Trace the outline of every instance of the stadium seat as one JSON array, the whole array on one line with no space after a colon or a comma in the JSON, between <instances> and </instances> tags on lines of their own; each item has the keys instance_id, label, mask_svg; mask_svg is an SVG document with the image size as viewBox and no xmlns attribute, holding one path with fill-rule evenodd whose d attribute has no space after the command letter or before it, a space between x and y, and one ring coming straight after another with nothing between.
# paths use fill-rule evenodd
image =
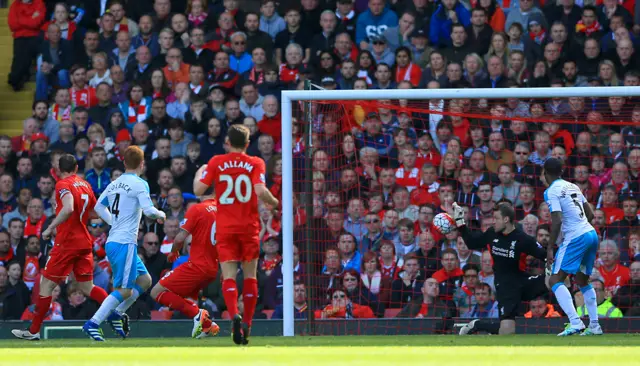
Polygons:
<instances>
[{"instance_id":1,"label":"stadium seat","mask_svg":"<svg viewBox=\"0 0 640 366\"><path fill-rule=\"evenodd\" d=\"M230 316L228 312L229 311L224 311L221 316L221 319L226 320L230 320Z\"/></svg>"},{"instance_id":2,"label":"stadium seat","mask_svg":"<svg viewBox=\"0 0 640 366\"><path fill-rule=\"evenodd\" d=\"M264 310L262 311L267 317L267 319L271 319L272 316L274 312L274 310Z\"/></svg>"},{"instance_id":3,"label":"stadium seat","mask_svg":"<svg viewBox=\"0 0 640 366\"><path fill-rule=\"evenodd\" d=\"M384 314L384 318L395 318L397 315L402 309L400 308L393 308L389 309L386 309Z\"/></svg>"},{"instance_id":4,"label":"stadium seat","mask_svg":"<svg viewBox=\"0 0 640 366\"><path fill-rule=\"evenodd\" d=\"M162 311L151 311L151 320L169 320L173 317L173 312L165 310L160 310Z\"/></svg>"}]
</instances>

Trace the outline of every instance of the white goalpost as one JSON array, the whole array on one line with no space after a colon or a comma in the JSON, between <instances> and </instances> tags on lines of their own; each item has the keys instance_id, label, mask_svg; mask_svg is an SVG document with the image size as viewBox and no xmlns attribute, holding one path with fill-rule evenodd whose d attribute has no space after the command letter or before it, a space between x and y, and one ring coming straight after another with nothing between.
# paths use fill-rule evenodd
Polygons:
<instances>
[{"instance_id":1,"label":"white goalpost","mask_svg":"<svg viewBox=\"0 0 640 366\"><path fill-rule=\"evenodd\" d=\"M293 102L304 101L375 100L385 99L396 100L400 99L417 100L442 99L484 99L526 98L613 97L619 97L640 96L640 87L565 87L561 88L515 88L493 89L411 89L389 90L309 90L283 91L281 99L282 131L282 202L283 268L283 336L295 336L293 304L294 292L293 243L294 245L293 176L292 123Z\"/></svg>"}]
</instances>

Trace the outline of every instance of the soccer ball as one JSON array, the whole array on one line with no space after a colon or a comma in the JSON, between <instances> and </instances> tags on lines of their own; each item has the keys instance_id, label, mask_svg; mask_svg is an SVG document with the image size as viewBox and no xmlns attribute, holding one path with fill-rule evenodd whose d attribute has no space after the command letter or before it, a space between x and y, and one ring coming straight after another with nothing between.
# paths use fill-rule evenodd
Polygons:
<instances>
[{"instance_id":1,"label":"soccer ball","mask_svg":"<svg viewBox=\"0 0 640 366\"><path fill-rule=\"evenodd\" d=\"M439 213L434 217L433 221L433 225L442 235L446 235L456 228L455 221L449 214L445 213Z\"/></svg>"}]
</instances>

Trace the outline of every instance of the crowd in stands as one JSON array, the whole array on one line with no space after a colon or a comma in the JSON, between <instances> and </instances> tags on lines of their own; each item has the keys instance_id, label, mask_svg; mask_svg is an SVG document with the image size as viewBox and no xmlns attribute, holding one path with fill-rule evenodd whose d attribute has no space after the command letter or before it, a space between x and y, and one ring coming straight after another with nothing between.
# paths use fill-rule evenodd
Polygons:
<instances>
[{"instance_id":1,"label":"crowd in stands","mask_svg":"<svg viewBox=\"0 0 640 366\"><path fill-rule=\"evenodd\" d=\"M166 259L186 210L196 201L192 184L195 171L213 156L225 153L224 139L229 125L242 124L252 131L248 153L266 160L268 185L273 194L281 197L282 179L280 98L282 90L303 89L305 79L325 89L403 89L639 86L640 34L634 0L342 0L260 1L258 12L248 11L240 0L15 0L10 7L9 25L14 37L14 58L8 83L18 91L31 79L34 62L36 89L32 111L26 111L21 136L0 136L0 319L29 319L33 312L33 297L53 242L40 240L40 234L53 219L58 158L64 153L73 154L97 196L124 171L122 160L124 149L135 144L145 151L146 178L157 207L168 213L164 225L142 218L139 235L139 254L156 283L167 271L188 260L189 246L174 264ZM383 100L335 104L311 103L309 115L295 106L294 121L295 318L316 318L435 317L498 318L491 255L469 250L456 230L444 236L432 228L432 218L456 202L466 209L466 222L475 230L487 230L492 224L495 203L509 201L516 207L518 226L542 243L549 240L550 211L544 200L540 166L552 155L565 161L565 178L576 183L596 209L593 222L602 240L592 281L603 317L640 315L640 238L638 201L640 166L640 109L637 96L626 97L529 99ZM282 318L281 218L261 206L262 254L259 264L259 317ZM97 308L69 280L56 290L48 319L87 319ZM104 248L109 228L98 218L88 224L95 241L95 284L109 291L111 274ZM217 317L226 311L219 281L213 282L195 300ZM550 298L542 297L522 306L524 317L557 317L563 314ZM161 307L143 295L129 311L133 319L147 319ZM543 273L543 264L527 260L531 274ZM302 137L307 124L313 134L312 145ZM576 305L584 316L580 291L575 292Z\"/></svg>"}]
</instances>

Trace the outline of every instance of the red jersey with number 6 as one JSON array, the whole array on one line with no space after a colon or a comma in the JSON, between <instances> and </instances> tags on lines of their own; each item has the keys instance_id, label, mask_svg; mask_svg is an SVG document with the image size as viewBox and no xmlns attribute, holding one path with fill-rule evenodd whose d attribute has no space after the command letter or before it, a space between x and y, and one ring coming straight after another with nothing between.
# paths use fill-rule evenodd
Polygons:
<instances>
[{"instance_id":1,"label":"red jersey with number 6","mask_svg":"<svg viewBox=\"0 0 640 366\"><path fill-rule=\"evenodd\" d=\"M215 156L209 160L207 167L199 181L209 186L213 184L218 203L217 232L223 234L242 233L258 235L260 231L260 220L258 210L258 199L254 190L254 184L265 184L265 164L262 158L250 156L244 153L230 153L222 155Z\"/></svg>"},{"instance_id":2,"label":"red jersey with number 6","mask_svg":"<svg viewBox=\"0 0 640 366\"><path fill-rule=\"evenodd\" d=\"M196 265L201 270L215 277L218 267L218 256L215 243L217 205L215 200L207 200L190 207L181 223L181 228L190 233L192 237L189 261Z\"/></svg>"},{"instance_id":3,"label":"red jersey with number 6","mask_svg":"<svg viewBox=\"0 0 640 366\"><path fill-rule=\"evenodd\" d=\"M92 240L87 228L89 213L95 208L96 200L90 184L76 175L72 175L57 182L55 187L56 209L56 216L62 208L62 198L68 194L72 194L74 201L74 209L69 218L57 227L57 233L55 239L55 244L60 246L64 249L92 249Z\"/></svg>"}]
</instances>

